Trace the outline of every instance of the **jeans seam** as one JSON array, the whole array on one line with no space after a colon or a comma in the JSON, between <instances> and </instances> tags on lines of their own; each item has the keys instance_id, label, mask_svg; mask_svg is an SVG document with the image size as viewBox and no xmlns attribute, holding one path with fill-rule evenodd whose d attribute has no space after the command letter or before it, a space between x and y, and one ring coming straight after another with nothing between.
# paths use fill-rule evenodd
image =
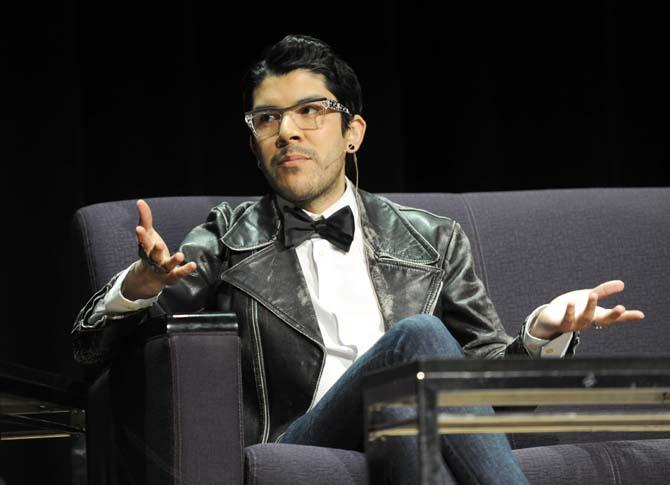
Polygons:
<instances>
[{"instance_id":1,"label":"jeans seam","mask_svg":"<svg viewBox=\"0 0 670 485\"><path fill-rule=\"evenodd\" d=\"M481 485L481 483L466 464L457 452L455 447L450 443L448 439L444 438L443 437L442 442L443 447L446 446L450 449L452 454L459 462L460 467L468 474L469 478L469 483L473 483L479 485ZM453 467L450 467L445 457L442 456L445 465L451 469L453 474L454 471Z\"/></svg>"}]
</instances>

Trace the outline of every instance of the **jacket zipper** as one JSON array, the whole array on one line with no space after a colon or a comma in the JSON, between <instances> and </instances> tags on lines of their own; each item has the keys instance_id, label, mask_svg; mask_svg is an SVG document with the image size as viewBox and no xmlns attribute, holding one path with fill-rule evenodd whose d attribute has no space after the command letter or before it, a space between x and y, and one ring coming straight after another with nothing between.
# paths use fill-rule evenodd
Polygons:
<instances>
[{"instance_id":1,"label":"jacket zipper","mask_svg":"<svg viewBox=\"0 0 670 485\"><path fill-rule=\"evenodd\" d=\"M389 327L386 322L384 316L381 306L379 302L379 299L370 268L370 265L368 261L368 256L366 250L366 248L370 250L373 256L373 259L378 259L377 255L371 245L370 246L364 237L363 239L365 264L368 275L369 280L372 286L376 301L378 310L382 318L382 322L384 326L385 331L389 329ZM393 322L389 322L389 326L390 324Z\"/></svg>"},{"instance_id":2,"label":"jacket zipper","mask_svg":"<svg viewBox=\"0 0 670 485\"><path fill-rule=\"evenodd\" d=\"M289 325L293 329L318 346L322 352L323 357L319 371L316 386L313 393L309 408L310 409L314 403L322 375L323 370L325 363L326 353L325 348L322 344L305 333L295 326ZM268 306L264 307L281 321L287 323L286 320L279 315ZM261 385L265 396L268 393L264 382L262 380ZM261 350L257 344L257 351L259 355L259 363L263 360L260 354ZM254 312L252 312L252 323L256 327L258 326L254 320ZM269 416L269 409L265 409L264 412ZM277 239L274 236L270 242L273 242ZM250 296L253 302L257 300ZM269 418L265 421L269 423ZM267 431L269 435L269 426ZM264 429L264 437L266 435Z\"/></svg>"},{"instance_id":3,"label":"jacket zipper","mask_svg":"<svg viewBox=\"0 0 670 485\"><path fill-rule=\"evenodd\" d=\"M311 337L294 326L290 325L292 329L293 329L315 344L321 349L323 356L319 372L317 381L308 410L312 408L318 389L322 375L323 368L325 363L326 353L324 346L319 342L315 340ZM286 322L286 320L279 315L269 307L264 307L267 309L281 321ZM265 388L263 392L267 392ZM257 350L260 352L260 349Z\"/></svg>"},{"instance_id":4,"label":"jacket zipper","mask_svg":"<svg viewBox=\"0 0 670 485\"><path fill-rule=\"evenodd\" d=\"M432 300L428 306L427 304L427 313L433 315L439 296L442 290L444 283L441 279L437 290L432 297Z\"/></svg>"},{"instance_id":5,"label":"jacket zipper","mask_svg":"<svg viewBox=\"0 0 670 485\"><path fill-rule=\"evenodd\" d=\"M256 336L255 340L258 364L261 383L261 405L263 410L264 422L261 443L266 443L269 437L270 419L269 406L267 394L267 389L265 381L265 369L260 340L260 333L257 318L257 300L251 299L252 308L251 309L251 320Z\"/></svg>"}]
</instances>

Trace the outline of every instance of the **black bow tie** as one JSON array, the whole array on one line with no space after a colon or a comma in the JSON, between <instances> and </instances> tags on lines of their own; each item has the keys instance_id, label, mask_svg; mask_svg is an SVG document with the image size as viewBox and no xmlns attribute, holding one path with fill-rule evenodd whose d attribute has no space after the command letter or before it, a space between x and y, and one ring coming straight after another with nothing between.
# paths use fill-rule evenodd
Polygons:
<instances>
[{"instance_id":1,"label":"black bow tie","mask_svg":"<svg viewBox=\"0 0 670 485\"><path fill-rule=\"evenodd\" d=\"M353 214L350 207L346 206L332 214L330 217L317 220L313 220L299 208L284 206L284 240L287 247L297 246L312 236L315 232L321 237L329 241L334 245L347 253L352 243L355 226Z\"/></svg>"}]
</instances>

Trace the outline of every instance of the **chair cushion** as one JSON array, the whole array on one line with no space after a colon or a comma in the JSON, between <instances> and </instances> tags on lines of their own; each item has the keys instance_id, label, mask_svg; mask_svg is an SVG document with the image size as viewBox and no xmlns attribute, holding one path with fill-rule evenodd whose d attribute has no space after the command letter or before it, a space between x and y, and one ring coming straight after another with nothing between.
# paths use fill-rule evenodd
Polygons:
<instances>
[{"instance_id":1,"label":"chair cushion","mask_svg":"<svg viewBox=\"0 0 670 485\"><path fill-rule=\"evenodd\" d=\"M266 484L281 485L316 484L323 485L366 485L368 481L367 465L364 454L356 451L300 445L274 443L272 444L258 444L245 448L245 485L262 485Z\"/></svg>"},{"instance_id":2,"label":"chair cushion","mask_svg":"<svg viewBox=\"0 0 670 485\"><path fill-rule=\"evenodd\" d=\"M515 455L531 485L549 484L553 485L596 484L624 484L667 485L670 474L670 439L651 439L649 440L631 440L547 446L514 450Z\"/></svg>"},{"instance_id":3,"label":"chair cushion","mask_svg":"<svg viewBox=\"0 0 670 485\"><path fill-rule=\"evenodd\" d=\"M609 483L626 484L665 485L670 474L670 439L650 439L571 444L519 449L512 451L531 484L571 485L584 483L603 484ZM289 485L304 484L335 485L368 484L367 467L364 454L356 451L287 444L259 444L245 448L245 485Z\"/></svg>"}]
</instances>

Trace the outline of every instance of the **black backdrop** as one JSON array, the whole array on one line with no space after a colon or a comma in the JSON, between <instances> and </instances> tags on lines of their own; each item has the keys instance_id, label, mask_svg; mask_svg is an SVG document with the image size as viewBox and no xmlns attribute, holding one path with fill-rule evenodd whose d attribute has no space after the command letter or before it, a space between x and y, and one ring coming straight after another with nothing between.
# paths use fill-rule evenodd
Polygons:
<instances>
[{"instance_id":1,"label":"black backdrop","mask_svg":"<svg viewBox=\"0 0 670 485\"><path fill-rule=\"evenodd\" d=\"M414 2L323 3L311 2L249 2L233 6L225 2L89 2L70 0L40 4L19 19L7 18L18 27L8 44L7 77L13 87L4 93L14 109L8 120L10 148L7 158L8 265L3 280L5 319L1 326L1 358L44 369L80 375L70 356L69 329L83 300L70 292L69 222L76 208L99 201L182 194L258 194L268 189L248 149L240 95L240 76L265 46L290 33L308 33L329 42L356 69L363 88L367 136L359 155L361 187L371 191L455 192L604 186L668 186L668 112L667 31L665 15L641 3L591 2L465 3L448 5Z\"/></svg>"},{"instance_id":2,"label":"black backdrop","mask_svg":"<svg viewBox=\"0 0 670 485\"><path fill-rule=\"evenodd\" d=\"M355 6L304 3L239 5L234 11L222 2L138 2L123 0L110 4L69 1L64 4L47 3L27 17L15 42L10 42L9 75L15 88L8 93L17 108L9 129L14 148L8 155L7 205L11 223L7 234L12 250L4 283L9 288L6 319L2 327L2 356L34 366L77 374L70 357L68 330L82 301L70 296L68 244L70 218L76 208L99 201L180 194L256 194L268 190L248 148L240 95L240 76L266 45L289 33L308 33L329 42L356 69L363 88L367 136L359 153L361 186L372 191L470 191L602 186L667 186L668 112L667 34L662 14L638 5L590 2L576 4L460 5L437 10L432 4L380 3Z\"/></svg>"}]
</instances>

